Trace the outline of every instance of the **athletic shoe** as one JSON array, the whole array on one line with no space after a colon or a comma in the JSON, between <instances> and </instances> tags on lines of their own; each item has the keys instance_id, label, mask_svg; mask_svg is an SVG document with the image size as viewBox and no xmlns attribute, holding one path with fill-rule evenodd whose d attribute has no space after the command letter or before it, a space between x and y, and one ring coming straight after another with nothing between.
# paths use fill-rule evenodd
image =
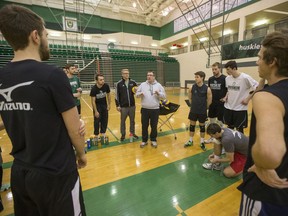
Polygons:
<instances>
[{"instance_id":1,"label":"athletic shoe","mask_svg":"<svg viewBox=\"0 0 288 216\"><path fill-rule=\"evenodd\" d=\"M125 140L125 135L122 135L120 139L121 142Z\"/></svg>"},{"instance_id":2,"label":"athletic shoe","mask_svg":"<svg viewBox=\"0 0 288 216\"><path fill-rule=\"evenodd\" d=\"M152 141L151 144L152 147L157 148L157 146L158 146L156 141Z\"/></svg>"},{"instance_id":3,"label":"athletic shoe","mask_svg":"<svg viewBox=\"0 0 288 216\"><path fill-rule=\"evenodd\" d=\"M140 148L144 148L147 144L147 142L143 142L140 144Z\"/></svg>"},{"instance_id":4,"label":"athletic shoe","mask_svg":"<svg viewBox=\"0 0 288 216\"><path fill-rule=\"evenodd\" d=\"M218 140L212 137L207 140L204 140L204 143L207 144L212 143L216 144L220 144L222 143Z\"/></svg>"},{"instance_id":5,"label":"athletic shoe","mask_svg":"<svg viewBox=\"0 0 288 216\"><path fill-rule=\"evenodd\" d=\"M221 153L221 155L224 155L226 153L224 148L222 148Z\"/></svg>"},{"instance_id":6,"label":"athletic shoe","mask_svg":"<svg viewBox=\"0 0 288 216\"><path fill-rule=\"evenodd\" d=\"M133 134L133 138L135 139L139 139L139 137L135 134Z\"/></svg>"},{"instance_id":7,"label":"athletic shoe","mask_svg":"<svg viewBox=\"0 0 288 216\"><path fill-rule=\"evenodd\" d=\"M203 163L202 166L204 169L213 170L215 170L220 171L221 169L221 164L219 163Z\"/></svg>"},{"instance_id":8,"label":"athletic shoe","mask_svg":"<svg viewBox=\"0 0 288 216\"><path fill-rule=\"evenodd\" d=\"M204 140L205 145L206 144L213 143L214 139L213 137L208 138L210 139Z\"/></svg>"},{"instance_id":9,"label":"athletic shoe","mask_svg":"<svg viewBox=\"0 0 288 216\"><path fill-rule=\"evenodd\" d=\"M205 144L204 143L200 143L200 148L204 151L206 151L207 150Z\"/></svg>"},{"instance_id":10,"label":"athletic shoe","mask_svg":"<svg viewBox=\"0 0 288 216\"><path fill-rule=\"evenodd\" d=\"M193 142L189 140L190 141L188 141L184 144L184 148L188 147L193 146Z\"/></svg>"}]
</instances>

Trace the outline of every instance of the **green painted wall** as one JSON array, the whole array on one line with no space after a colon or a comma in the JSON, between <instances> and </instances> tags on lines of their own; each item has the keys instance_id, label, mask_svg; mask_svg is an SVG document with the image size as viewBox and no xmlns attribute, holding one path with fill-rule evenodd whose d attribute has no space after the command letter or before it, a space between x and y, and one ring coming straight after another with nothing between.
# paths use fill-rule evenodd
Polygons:
<instances>
[{"instance_id":1,"label":"green painted wall","mask_svg":"<svg viewBox=\"0 0 288 216\"><path fill-rule=\"evenodd\" d=\"M86 14L79 14L72 12L66 11L65 15L68 17L73 17L77 18L82 21L81 26L83 27L88 26L85 30L85 33L97 33L102 34L120 32L145 35L150 36L155 40L160 40L160 28L152 26L147 26L143 24L139 24L120 20L116 20L93 15L93 16ZM47 27L56 30L62 30L58 23L62 24L62 16L64 16L64 11L59 9L51 8L51 11L46 7L34 5L26 5L20 4L32 10L39 15L45 20ZM0 1L0 7L5 5L9 2ZM90 22L89 22L87 26L87 21L91 18ZM80 25L78 22L78 27Z\"/></svg>"}]
</instances>

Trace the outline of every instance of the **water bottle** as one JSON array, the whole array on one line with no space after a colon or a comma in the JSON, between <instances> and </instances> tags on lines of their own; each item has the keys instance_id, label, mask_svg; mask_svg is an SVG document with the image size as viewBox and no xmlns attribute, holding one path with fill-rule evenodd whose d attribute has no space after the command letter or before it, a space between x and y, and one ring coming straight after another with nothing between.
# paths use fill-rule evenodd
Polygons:
<instances>
[{"instance_id":1,"label":"water bottle","mask_svg":"<svg viewBox=\"0 0 288 216\"><path fill-rule=\"evenodd\" d=\"M90 139L87 139L86 144L87 142L87 148L90 149L91 148L91 144Z\"/></svg>"},{"instance_id":2,"label":"water bottle","mask_svg":"<svg viewBox=\"0 0 288 216\"><path fill-rule=\"evenodd\" d=\"M94 146L93 140L93 136L91 134L90 139L90 145L93 146Z\"/></svg>"},{"instance_id":3,"label":"water bottle","mask_svg":"<svg viewBox=\"0 0 288 216\"><path fill-rule=\"evenodd\" d=\"M130 136L130 143L133 142L133 134L130 133L129 138Z\"/></svg>"}]
</instances>

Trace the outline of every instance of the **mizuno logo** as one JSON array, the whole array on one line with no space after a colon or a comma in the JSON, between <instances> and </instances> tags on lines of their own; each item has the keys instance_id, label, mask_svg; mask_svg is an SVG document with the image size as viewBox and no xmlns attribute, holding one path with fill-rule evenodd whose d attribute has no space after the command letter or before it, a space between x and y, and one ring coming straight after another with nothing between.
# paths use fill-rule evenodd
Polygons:
<instances>
[{"instance_id":1,"label":"mizuno logo","mask_svg":"<svg viewBox=\"0 0 288 216\"><path fill-rule=\"evenodd\" d=\"M29 110L33 110L30 104L30 103L17 102L13 102L11 95L13 91L14 90L20 87L29 85L33 83L35 81L31 81L27 82L21 83L11 87L4 89L0 89L0 95L1 95L5 98L6 102L2 101L0 103L0 111L7 111L20 110L24 110L28 111ZM3 85L1 84L0 84L1 87Z\"/></svg>"},{"instance_id":2,"label":"mizuno logo","mask_svg":"<svg viewBox=\"0 0 288 216\"><path fill-rule=\"evenodd\" d=\"M11 97L11 94L13 90L19 87L29 85L35 81L30 81L28 82L21 83L11 87L4 89L0 89L0 95L1 95L5 98L7 102L9 102L13 101ZM0 86L2 85L1 83Z\"/></svg>"}]
</instances>

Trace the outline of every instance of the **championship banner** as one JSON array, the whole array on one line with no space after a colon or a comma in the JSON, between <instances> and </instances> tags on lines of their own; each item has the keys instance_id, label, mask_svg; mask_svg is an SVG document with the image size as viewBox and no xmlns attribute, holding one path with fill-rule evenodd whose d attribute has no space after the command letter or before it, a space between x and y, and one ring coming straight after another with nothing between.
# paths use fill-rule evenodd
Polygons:
<instances>
[{"instance_id":1,"label":"championship banner","mask_svg":"<svg viewBox=\"0 0 288 216\"><path fill-rule=\"evenodd\" d=\"M66 31L72 31L76 32L78 31L77 20L76 18L68 17L63 17L65 16L62 17L63 23L63 30Z\"/></svg>"},{"instance_id":2,"label":"championship banner","mask_svg":"<svg viewBox=\"0 0 288 216\"><path fill-rule=\"evenodd\" d=\"M222 60L227 60L243 58L256 57L261 47L261 41L262 41L264 37L259 37L261 38L255 38L250 40L242 41L234 43L228 44L223 45L222 50Z\"/></svg>"}]
</instances>

